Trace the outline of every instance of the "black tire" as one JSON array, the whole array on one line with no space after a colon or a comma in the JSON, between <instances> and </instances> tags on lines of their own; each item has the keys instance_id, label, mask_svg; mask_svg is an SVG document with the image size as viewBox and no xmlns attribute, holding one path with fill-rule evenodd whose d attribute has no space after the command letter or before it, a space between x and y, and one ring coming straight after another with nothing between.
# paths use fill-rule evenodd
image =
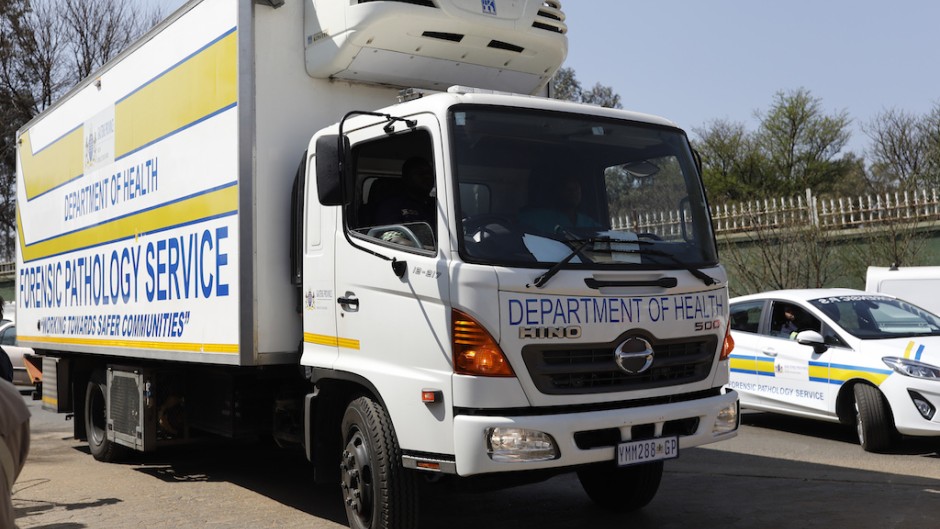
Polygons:
<instances>
[{"instance_id":1,"label":"black tire","mask_svg":"<svg viewBox=\"0 0 940 529\"><path fill-rule=\"evenodd\" d=\"M637 510L647 505L656 496L661 480L664 466L663 461L619 468L612 466L596 466L580 470L577 474L583 488L593 502L607 510L624 513Z\"/></svg>"},{"instance_id":2,"label":"black tire","mask_svg":"<svg viewBox=\"0 0 940 529\"><path fill-rule=\"evenodd\" d=\"M860 444L865 451L872 452L882 452L891 447L894 430L893 420L887 402L878 389L870 385L858 383L853 388L856 412L856 426Z\"/></svg>"},{"instance_id":3,"label":"black tire","mask_svg":"<svg viewBox=\"0 0 940 529\"><path fill-rule=\"evenodd\" d=\"M90 452L96 460L107 462L117 461L124 453L124 447L115 444L107 439L106 431L107 423L106 386L105 374L103 370L95 370L90 377L85 394L85 406L84 410L87 440Z\"/></svg>"},{"instance_id":4,"label":"black tire","mask_svg":"<svg viewBox=\"0 0 940 529\"><path fill-rule=\"evenodd\" d=\"M350 529L404 529L416 527L418 501L415 475L402 467L400 449L388 414L382 406L368 397L360 397L350 403L343 416L341 428L343 443L340 465L342 477L341 486Z\"/></svg>"}]
</instances>

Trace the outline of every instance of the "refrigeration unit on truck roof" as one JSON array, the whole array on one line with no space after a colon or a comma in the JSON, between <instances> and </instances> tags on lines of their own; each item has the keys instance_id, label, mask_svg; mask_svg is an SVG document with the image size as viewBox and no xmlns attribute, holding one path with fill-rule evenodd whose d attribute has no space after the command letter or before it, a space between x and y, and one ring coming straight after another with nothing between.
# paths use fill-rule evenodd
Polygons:
<instances>
[{"instance_id":1,"label":"refrigeration unit on truck roof","mask_svg":"<svg viewBox=\"0 0 940 529\"><path fill-rule=\"evenodd\" d=\"M565 17L558 0L522 0L511 2L497 2L493 0L449 0L359 1L311 0L304 11L306 71L313 77L384 83L392 85L439 89L462 84L530 95L544 86L564 60L567 50Z\"/></svg>"}]
</instances>

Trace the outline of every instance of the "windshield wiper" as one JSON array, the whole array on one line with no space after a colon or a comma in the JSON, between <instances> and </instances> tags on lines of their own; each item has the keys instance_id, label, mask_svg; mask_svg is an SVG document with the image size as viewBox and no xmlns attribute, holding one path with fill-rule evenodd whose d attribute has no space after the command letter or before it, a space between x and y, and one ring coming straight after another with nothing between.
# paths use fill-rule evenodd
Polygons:
<instances>
[{"instance_id":1,"label":"windshield wiper","mask_svg":"<svg viewBox=\"0 0 940 529\"><path fill-rule=\"evenodd\" d=\"M654 244L648 241L635 241L616 239L609 237L592 237L584 239L567 238L566 243L580 243L566 258L558 262L541 275L536 278L534 282L526 287L534 286L540 289L569 262L590 244L600 243L615 244ZM719 284L718 280L699 269L691 266L669 253L653 249L621 250L610 250L619 253L630 253L661 257L665 258L691 273L695 277L701 280L707 286ZM562 230L565 235L570 237L571 234L566 231Z\"/></svg>"},{"instance_id":2,"label":"windshield wiper","mask_svg":"<svg viewBox=\"0 0 940 529\"><path fill-rule=\"evenodd\" d=\"M707 286L719 284L719 280L707 274L701 270L685 263L671 254L653 249L648 249L646 250L638 250L635 252L645 255L650 255L664 257L691 273L692 275L701 280Z\"/></svg>"},{"instance_id":3,"label":"windshield wiper","mask_svg":"<svg viewBox=\"0 0 940 529\"><path fill-rule=\"evenodd\" d=\"M594 239L587 239L580 241L568 241L571 242L580 242L580 244L562 260L557 262L544 273L537 277L532 284L525 285L528 287L534 286L538 288L541 288L569 262L576 256L586 247L594 241Z\"/></svg>"}]
</instances>

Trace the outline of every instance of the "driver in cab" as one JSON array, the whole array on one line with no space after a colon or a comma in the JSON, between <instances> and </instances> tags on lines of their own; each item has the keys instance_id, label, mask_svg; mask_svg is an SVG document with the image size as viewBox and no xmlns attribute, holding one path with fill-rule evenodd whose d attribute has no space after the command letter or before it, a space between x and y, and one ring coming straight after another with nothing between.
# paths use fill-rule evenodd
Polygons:
<instances>
[{"instance_id":1,"label":"driver in cab","mask_svg":"<svg viewBox=\"0 0 940 529\"><path fill-rule=\"evenodd\" d=\"M417 223L426 223L431 229L433 233L436 229L435 214L434 174L431 165L426 159L419 157L413 157L405 161L402 166L402 187L381 200L375 214L375 220L378 225L405 225ZM382 239L392 243L414 246L413 242L399 231L392 229L382 234Z\"/></svg>"},{"instance_id":2,"label":"driver in cab","mask_svg":"<svg viewBox=\"0 0 940 529\"><path fill-rule=\"evenodd\" d=\"M581 212L582 190L579 180L572 176L563 177L560 182L553 186L554 195L544 204L531 204L522 210L519 215L520 222L526 227L539 232L548 233L554 233L567 228L597 228L601 226L595 220ZM538 196L537 187L530 195ZM530 186L539 186L537 182L532 182Z\"/></svg>"}]
</instances>

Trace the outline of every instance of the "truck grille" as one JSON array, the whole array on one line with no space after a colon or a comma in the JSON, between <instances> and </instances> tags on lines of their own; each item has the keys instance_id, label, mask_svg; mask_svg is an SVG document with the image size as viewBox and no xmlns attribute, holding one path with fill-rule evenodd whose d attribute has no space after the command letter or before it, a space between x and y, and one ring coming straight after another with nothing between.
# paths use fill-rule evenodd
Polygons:
<instances>
[{"instance_id":1,"label":"truck grille","mask_svg":"<svg viewBox=\"0 0 940 529\"><path fill-rule=\"evenodd\" d=\"M528 346L523 351L523 357L529 373L537 388L544 394L589 394L652 389L696 382L705 379L711 371L716 351L717 339L713 336L707 339L692 341L650 341L654 352L654 361L649 369L640 374L628 374L619 369L614 360L614 350L620 342L576 349L556 346Z\"/></svg>"}]
</instances>

